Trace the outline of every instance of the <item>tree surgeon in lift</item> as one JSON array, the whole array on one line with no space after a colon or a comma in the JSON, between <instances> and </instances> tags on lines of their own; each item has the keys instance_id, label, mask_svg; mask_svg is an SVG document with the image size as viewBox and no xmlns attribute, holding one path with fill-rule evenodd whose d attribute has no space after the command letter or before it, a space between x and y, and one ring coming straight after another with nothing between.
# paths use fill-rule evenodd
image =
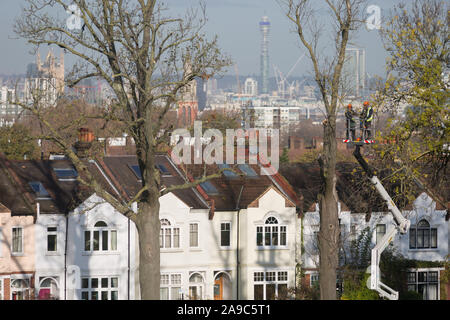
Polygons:
<instances>
[{"instance_id":1,"label":"tree surgeon in lift","mask_svg":"<svg viewBox=\"0 0 450 320\"><path fill-rule=\"evenodd\" d=\"M351 141L355 141L355 124L356 126L355 119L356 113L353 111L352 106L353 105L349 104L348 103L347 110L345 113L346 123L346 138L344 141L345 143L349 142L350 131L351 133Z\"/></svg>"},{"instance_id":2,"label":"tree surgeon in lift","mask_svg":"<svg viewBox=\"0 0 450 320\"><path fill-rule=\"evenodd\" d=\"M364 143L372 143L375 141L371 140L371 126L373 118L373 109L370 105L368 101L365 101L363 105L363 109L360 115L360 122L362 137L359 139L363 140L364 138Z\"/></svg>"}]
</instances>

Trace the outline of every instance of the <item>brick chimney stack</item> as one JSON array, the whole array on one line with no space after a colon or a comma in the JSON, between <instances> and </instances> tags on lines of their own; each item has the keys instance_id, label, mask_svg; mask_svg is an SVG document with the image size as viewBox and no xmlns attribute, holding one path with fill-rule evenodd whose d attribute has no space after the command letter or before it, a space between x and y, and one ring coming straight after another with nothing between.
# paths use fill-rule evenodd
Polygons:
<instances>
[{"instance_id":1,"label":"brick chimney stack","mask_svg":"<svg viewBox=\"0 0 450 320\"><path fill-rule=\"evenodd\" d=\"M94 139L94 135L91 129L87 128L80 128L78 131L78 140L74 145L74 147L78 156L83 158L87 156L87 152L90 148Z\"/></svg>"}]
</instances>

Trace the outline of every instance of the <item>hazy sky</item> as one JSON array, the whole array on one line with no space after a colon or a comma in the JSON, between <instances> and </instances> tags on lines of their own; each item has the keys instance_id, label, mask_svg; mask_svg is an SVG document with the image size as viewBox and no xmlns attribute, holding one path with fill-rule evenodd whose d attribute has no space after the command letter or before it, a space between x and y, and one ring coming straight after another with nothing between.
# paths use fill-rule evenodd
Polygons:
<instances>
[{"instance_id":1,"label":"hazy sky","mask_svg":"<svg viewBox=\"0 0 450 320\"><path fill-rule=\"evenodd\" d=\"M259 75L259 55L261 39L259 28L259 22L262 16L267 15L271 24L269 39L270 71L270 76L273 76L273 64L284 73L288 73L298 59L306 50L299 45L298 36L292 32L293 25L284 15L276 0L206 0L207 12L209 20L206 30L207 34L217 34L219 38L219 43L224 52L230 55L236 64L240 75ZM26 0L0 0L0 74L6 74L25 73L27 64L36 60L29 52L31 48L24 40L17 39L13 32L13 21L21 12L21 7ZM384 67L386 55L376 30L370 31L362 28L358 35L352 42L356 45L366 49L367 71L370 75L384 75ZM167 4L174 13L178 13L188 6L197 4L199 0L166 0ZM378 5L381 10L381 18L384 23L383 18L398 0L368 0L367 5ZM305 56L292 72L291 76L301 76L311 71L307 56ZM328 13L324 13L320 18L324 19L328 18ZM66 61L70 63L71 59L66 54ZM230 73L234 73L234 68L230 68ZM41 56L45 54L44 48L41 52Z\"/></svg>"}]
</instances>

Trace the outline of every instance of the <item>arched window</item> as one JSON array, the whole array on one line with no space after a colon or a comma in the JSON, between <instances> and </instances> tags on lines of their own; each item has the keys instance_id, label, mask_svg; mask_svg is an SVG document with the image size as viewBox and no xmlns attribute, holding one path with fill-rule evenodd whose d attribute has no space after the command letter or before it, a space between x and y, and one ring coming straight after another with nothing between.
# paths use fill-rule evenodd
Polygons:
<instances>
[{"instance_id":1,"label":"arched window","mask_svg":"<svg viewBox=\"0 0 450 320\"><path fill-rule=\"evenodd\" d=\"M105 221L100 220L95 223L93 228L86 230L84 234L85 238L85 251L117 251L117 230L109 227Z\"/></svg>"},{"instance_id":2,"label":"arched window","mask_svg":"<svg viewBox=\"0 0 450 320\"><path fill-rule=\"evenodd\" d=\"M257 226L257 246L267 246L271 247L280 246L287 246L287 226L279 224L278 219L270 215L265 221L264 226Z\"/></svg>"},{"instance_id":3,"label":"arched window","mask_svg":"<svg viewBox=\"0 0 450 320\"><path fill-rule=\"evenodd\" d=\"M412 249L431 248L437 248L437 228L432 228L427 220L424 219L419 221L415 227L410 228L409 232L410 236L409 241L410 245L408 246Z\"/></svg>"},{"instance_id":4,"label":"arched window","mask_svg":"<svg viewBox=\"0 0 450 320\"><path fill-rule=\"evenodd\" d=\"M189 298L192 300L201 300L203 297L204 284L204 280L202 275L198 273L194 273L190 276L189 281Z\"/></svg>"},{"instance_id":5,"label":"arched window","mask_svg":"<svg viewBox=\"0 0 450 320\"><path fill-rule=\"evenodd\" d=\"M161 226L160 233L160 248L179 248L180 246L180 229L176 227L174 227L168 219L161 219L160 222Z\"/></svg>"},{"instance_id":6,"label":"arched window","mask_svg":"<svg viewBox=\"0 0 450 320\"><path fill-rule=\"evenodd\" d=\"M29 298L29 279L16 279L11 281L11 299L14 300L28 300Z\"/></svg>"},{"instance_id":7,"label":"arched window","mask_svg":"<svg viewBox=\"0 0 450 320\"><path fill-rule=\"evenodd\" d=\"M39 300L43 300L58 299L59 295L58 294L58 285L55 279L48 277L46 278L45 278L40 281L39 296Z\"/></svg>"}]
</instances>

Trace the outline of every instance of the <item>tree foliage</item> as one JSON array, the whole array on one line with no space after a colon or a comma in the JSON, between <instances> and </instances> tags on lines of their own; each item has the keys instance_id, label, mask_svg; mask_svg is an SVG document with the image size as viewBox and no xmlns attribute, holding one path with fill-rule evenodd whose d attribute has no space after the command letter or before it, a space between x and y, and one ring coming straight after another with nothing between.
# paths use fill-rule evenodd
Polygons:
<instances>
[{"instance_id":1,"label":"tree foliage","mask_svg":"<svg viewBox=\"0 0 450 320\"><path fill-rule=\"evenodd\" d=\"M34 159L39 157L39 147L37 143L37 139L33 137L29 129L22 124L16 123L10 127L6 126L4 127L0 127L0 152L4 153L7 158L18 160L29 159Z\"/></svg>"},{"instance_id":2,"label":"tree foliage","mask_svg":"<svg viewBox=\"0 0 450 320\"><path fill-rule=\"evenodd\" d=\"M393 168L389 180L400 185L396 193L412 197L410 188L418 184L427 189L429 185L438 189L448 184L448 172L450 132L449 83L445 81L444 73L448 72L449 60L450 19L448 2L437 0L415 0L410 9L405 5L400 5L395 8L389 21L381 33L384 44L389 56L387 63L388 75L387 80L377 94L376 100L380 109L391 115L387 122L380 140L389 143L377 145L376 152L380 161L378 167ZM400 106L406 106L403 115Z\"/></svg>"}]
</instances>

